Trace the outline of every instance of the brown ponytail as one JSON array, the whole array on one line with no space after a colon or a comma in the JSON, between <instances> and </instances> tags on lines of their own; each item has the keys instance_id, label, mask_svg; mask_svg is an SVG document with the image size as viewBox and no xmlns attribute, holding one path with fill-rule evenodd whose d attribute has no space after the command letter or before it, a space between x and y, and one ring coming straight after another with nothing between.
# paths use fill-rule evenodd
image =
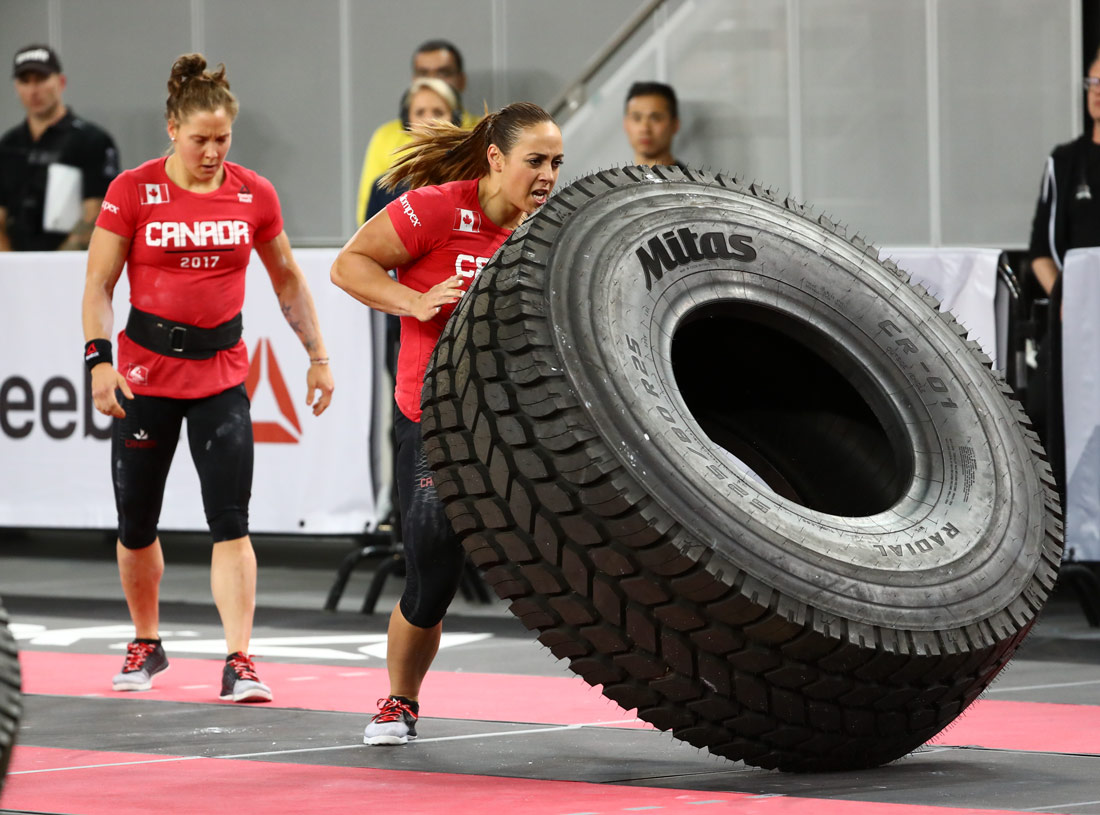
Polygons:
<instances>
[{"instance_id":1,"label":"brown ponytail","mask_svg":"<svg viewBox=\"0 0 1100 815\"><path fill-rule=\"evenodd\" d=\"M206 71L207 62L201 53L192 53L179 56L173 65L167 86L169 94L166 106L166 118L179 124L183 122L195 111L211 112L223 107L231 119L235 119L238 111L238 101L231 92L224 64L219 64L217 71Z\"/></svg>"},{"instance_id":2,"label":"brown ponytail","mask_svg":"<svg viewBox=\"0 0 1100 815\"><path fill-rule=\"evenodd\" d=\"M438 121L413 127L414 138L411 143L402 149L396 162L381 178L382 186L392 192L401 182L412 188L480 178L489 172L487 153L488 146L493 143L506 155L515 145L524 129L554 119L538 105L527 102L518 102L506 106L494 113L487 113L472 131L467 131L448 123Z\"/></svg>"}]
</instances>

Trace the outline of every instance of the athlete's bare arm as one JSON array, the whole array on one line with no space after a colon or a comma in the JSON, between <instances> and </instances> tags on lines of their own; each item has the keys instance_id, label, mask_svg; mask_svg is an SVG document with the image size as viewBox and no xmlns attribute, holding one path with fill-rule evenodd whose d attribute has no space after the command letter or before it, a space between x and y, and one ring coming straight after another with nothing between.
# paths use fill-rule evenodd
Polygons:
<instances>
[{"instance_id":1,"label":"athlete's bare arm","mask_svg":"<svg viewBox=\"0 0 1100 815\"><path fill-rule=\"evenodd\" d=\"M1050 295L1058 276L1058 270L1053 258L1047 257L1038 257L1033 259L1031 265L1033 273L1046 294Z\"/></svg>"},{"instance_id":2,"label":"athlete's bare arm","mask_svg":"<svg viewBox=\"0 0 1100 815\"><path fill-rule=\"evenodd\" d=\"M7 232L7 212L6 208L0 207L0 251L11 251L11 244Z\"/></svg>"},{"instance_id":3,"label":"athlete's bare arm","mask_svg":"<svg viewBox=\"0 0 1100 815\"><path fill-rule=\"evenodd\" d=\"M83 250L89 247L91 235L102 204L103 198L91 198L82 200L82 213L81 220L75 225L70 233L58 248L60 250Z\"/></svg>"},{"instance_id":4,"label":"athlete's bare arm","mask_svg":"<svg viewBox=\"0 0 1100 815\"><path fill-rule=\"evenodd\" d=\"M330 273L333 283L367 306L394 315L415 317L421 321L430 320L439 313L443 305L457 302L461 295L463 278L457 274L424 292L419 292L392 279L386 271L406 264L412 259L396 232L386 211L382 210L356 232L341 250Z\"/></svg>"},{"instance_id":5,"label":"athlete's bare arm","mask_svg":"<svg viewBox=\"0 0 1100 815\"><path fill-rule=\"evenodd\" d=\"M314 415L320 415L330 404L334 388L334 382L314 303L305 276L293 257L288 236L284 231L271 241L254 246L268 273L285 319L298 336L309 355L311 362L307 375L307 405L312 405Z\"/></svg>"},{"instance_id":6,"label":"athlete's bare arm","mask_svg":"<svg viewBox=\"0 0 1100 815\"><path fill-rule=\"evenodd\" d=\"M93 231L89 247L85 289L82 304L82 318L85 341L111 338L113 327L113 293L125 263L129 248L130 240L97 226ZM134 399L133 394L126 380L113 366L104 362L95 366L91 373L92 396L96 409L104 414L121 418L126 415L116 397L116 389L120 389L128 399Z\"/></svg>"}]
</instances>

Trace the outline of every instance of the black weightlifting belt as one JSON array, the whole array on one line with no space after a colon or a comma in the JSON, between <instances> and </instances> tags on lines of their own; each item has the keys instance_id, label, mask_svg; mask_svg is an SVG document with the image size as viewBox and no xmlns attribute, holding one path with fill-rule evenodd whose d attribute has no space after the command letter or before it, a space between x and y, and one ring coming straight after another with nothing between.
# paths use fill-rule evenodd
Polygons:
<instances>
[{"instance_id":1,"label":"black weightlifting belt","mask_svg":"<svg viewBox=\"0 0 1100 815\"><path fill-rule=\"evenodd\" d=\"M203 328L173 321L145 312L131 306L125 334L135 342L145 348L166 356L194 360L210 359L219 351L234 347L241 340L243 325L241 312L229 320L213 328Z\"/></svg>"}]
</instances>

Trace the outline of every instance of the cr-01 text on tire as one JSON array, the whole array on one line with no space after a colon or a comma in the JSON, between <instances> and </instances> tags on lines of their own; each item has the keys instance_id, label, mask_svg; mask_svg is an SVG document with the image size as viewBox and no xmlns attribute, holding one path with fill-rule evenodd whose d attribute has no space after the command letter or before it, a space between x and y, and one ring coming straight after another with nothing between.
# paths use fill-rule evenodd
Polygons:
<instances>
[{"instance_id":1,"label":"cr-01 text on tire","mask_svg":"<svg viewBox=\"0 0 1100 815\"><path fill-rule=\"evenodd\" d=\"M424 388L422 429L438 492L472 559L512 610L552 652L618 704L693 745L758 766L804 771L871 767L901 757L937 734L988 686L1024 638L1054 583L1062 551L1060 510L1038 441L1002 380L955 320L872 247L797 203L726 176L667 168L623 168L583 177L560 192L512 235L464 296L436 348Z\"/></svg>"}]
</instances>

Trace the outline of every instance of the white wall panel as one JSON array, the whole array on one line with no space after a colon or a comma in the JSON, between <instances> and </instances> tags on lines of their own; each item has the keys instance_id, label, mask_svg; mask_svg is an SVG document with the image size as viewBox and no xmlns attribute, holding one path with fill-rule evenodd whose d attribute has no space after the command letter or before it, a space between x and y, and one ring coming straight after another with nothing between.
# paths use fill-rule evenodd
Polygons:
<instances>
[{"instance_id":1,"label":"white wall panel","mask_svg":"<svg viewBox=\"0 0 1100 815\"><path fill-rule=\"evenodd\" d=\"M492 108L522 98L545 104L576 75L581 63L619 29L635 8L634 0L609 0L599 3L568 0L560 4L523 4L505 0L311 0L27 0L0 0L0 62L8 72L12 55L21 45L43 40L57 43L70 84L64 98L79 112L108 129L118 141L124 168L161 154L168 144L162 118L171 61L179 54L199 48L213 62L224 61L241 104L230 157L270 177L282 197L288 233L296 246L342 245L354 227L354 202L363 155L373 128L396 115L399 97L411 78L411 53L424 39L451 39L465 55L469 85L464 97L470 110L481 111L483 100ZM8 129L25 115L10 85L0 96L0 128Z\"/></svg>"},{"instance_id":2,"label":"white wall panel","mask_svg":"<svg viewBox=\"0 0 1100 815\"><path fill-rule=\"evenodd\" d=\"M1042 161L1053 146L1077 135L1081 94L1072 86L1080 70L1079 0L670 0L597 76L586 103L566 125L566 178L631 160L621 125L623 95L634 79L672 81L682 97L683 127L675 152L687 162L735 172L804 198L880 244L1024 245ZM314 0L308 4L289 0L0 0L0 58L7 63L18 46L56 35L70 82L66 97L78 111L112 131L128 168L162 152L164 85L173 57L196 46L227 65L243 105L231 156L271 177L283 197L288 230L297 246L341 244L351 231L354 196L365 145L375 126L392 117L409 76L410 53L424 38L448 37L464 51L470 83L465 99L472 110L525 98L545 104L576 77L589 59L639 7L631 0L538 4L504 0ZM0 127L11 127L23 113L11 91L0 95Z\"/></svg>"},{"instance_id":3,"label":"white wall panel","mask_svg":"<svg viewBox=\"0 0 1100 815\"><path fill-rule=\"evenodd\" d=\"M170 144L165 122L166 85L173 60L181 54L192 51L189 3L150 3L143 0L98 0L94 3L63 0L55 5L59 8L60 56L68 81L64 99L81 115L109 130L118 145L122 167L132 167L163 153Z\"/></svg>"},{"instance_id":4,"label":"white wall panel","mask_svg":"<svg viewBox=\"0 0 1100 815\"><path fill-rule=\"evenodd\" d=\"M340 195L342 174L339 134L342 113L339 92L340 62L338 5L335 1L303 3L292 0L265 0L262 14L250 3L205 2L204 7L204 47L208 61L226 63L233 89L242 104L235 125L231 158L271 179L279 193L288 234L293 244L306 237L301 225L308 224L308 241L340 245L346 239Z\"/></svg>"},{"instance_id":5,"label":"white wall panel","mask_svg":"<svg viewBox=\"0 0 1100 815\"><path fill-rule=\"evenodd\" d=\"M869 0L814 0L798 3L800 13L802 128L805 200L878 243L927 244L930 237L925 43L924 0L892 0L886 4Z\"/></svg>"},{"instance_id":6,"label":"white wall panel","mask_svg":"<svg viewBox=\"0 0 1100 815\"><path fill-rule=\"evenodd\" d=\"M696 3L683 13L684 24L670 30L667 40L668 81L676 88L681 107L681 131L677 138L676 156L697 165L727 171L789 191L788 82L784 0L711 0Z\"/></svg>"},{"instance_id":7,"label":"white wall panel","mask_svg":"<svg viewBox=\"0 0 1100 815\"><path fill-rule=\"evenodd\" d=\"M968 2L939 2L940 114L942 225L943 243L1013 246L1026 245L1044 159L1056 143L1069 140L1073 135L1068 125L1083 94L1078 90L1081 73L1070 56L1079 33L1072 29L1072 3L1028 0L968 0Z\"/></svg>"}]
</instances>

